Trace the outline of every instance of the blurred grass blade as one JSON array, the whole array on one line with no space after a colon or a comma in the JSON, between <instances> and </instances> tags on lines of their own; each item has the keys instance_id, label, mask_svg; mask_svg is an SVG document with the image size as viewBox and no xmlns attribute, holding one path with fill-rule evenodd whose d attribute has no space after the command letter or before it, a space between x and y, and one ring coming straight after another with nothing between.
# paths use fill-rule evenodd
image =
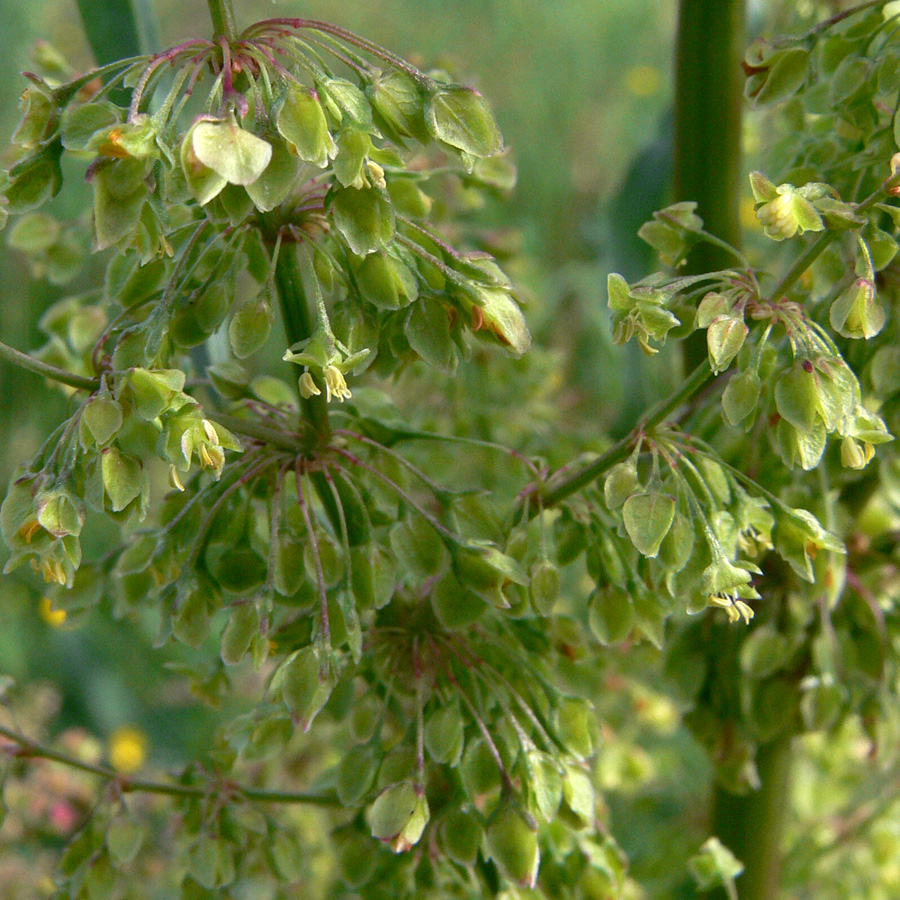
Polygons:
<instances>
[{"instance_id":1,"label":"blurred grass blade","mask_svg":"<svg viewBox=\"0 0 900 900\"><path fill-rule=\"evenodd\" d=\"M88 40L97 65L101 66L123 58L152 52L156 43L157 25L149 0L76 0Z\"/></svg>"}]
</instances>

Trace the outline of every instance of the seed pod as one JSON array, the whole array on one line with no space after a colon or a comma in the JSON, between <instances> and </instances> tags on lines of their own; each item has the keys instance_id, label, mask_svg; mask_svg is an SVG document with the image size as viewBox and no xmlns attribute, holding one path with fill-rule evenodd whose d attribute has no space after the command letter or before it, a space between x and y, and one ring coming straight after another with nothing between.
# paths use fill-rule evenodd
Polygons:
<instances>
[{"instance_id":1,"label":"seed pod","mask_svg":"<svg viewBox=\"0 0 900 900\"><path fill-rule=\"evenodd\" d=\"M123 421L122 406L107 392L95 394L86 405L82 414L80 434L83 447L92 442L98 447L102 447L109 443L122 427Z\"/></svg>"},{"instance_id":2,"label":"seed pod","mask_svg":"<svg viewBox=\"0 0 900 900\"><path fill-rule=\"evenodd\" d=\"M229 338L233 352L240 360L249 357L263 346L268 338L275 316L267 292L263 292L239 306L229 326Z\"/></svg>"},{"instance_id":3,"label":"seed pod","mask_svg":"<svg viewBox=\"0 0 900 900\"><path fill-rule=\"evenodd\" d=\"M192 128L192 147L194 155L205 166L211 169L230 184L248 186L258 180L271 161L273 152L271 144L240 127L233 116L229 120L221 121L206 119L199 122Z\"/></svg>"},{"instance_id":4,"label":"seed pod","mask_svg":"<svg viewBox=\"0 0 900 900\"><path fill-rule=\"evenodd\" d=\"M247 651L254 636L260 634L260 627L258 611L255 603L242 603L232 608L229 618L222 635L221 658L226 665L236 665L242 660Z\"/></svg>"},{"instance_id":5,"label":"seed pod","mask_svg":"<svg viewBox=\"0 0 900 900\"><path fill-rule=\"evenodd\" d=\"M290 151L288 143L277 135L270 136L268 140L272 148L271 158L267 166L255 181L246 186L246 192L258 210L268 212L276 208L287 199L299 174L300 166L297 156Z\"/></svg>"},{"instance_id":6,"label":"seed pod","mask_svg":"<svg viewBox=\"0 0 900 900\"><path fill-rule=\"evenodd\" d=\"M462 809L455 809L446 814L441 821L439 833L439 839L444 852L457 864L464 867L469 867L474 865L477 859L483 833L483 829L479 820L474 814Z\"/></svg>"},{"instance_id":7,"label":"seed pod","mask_svg":"<svg viewBox=\"0 0 900 900\"><path fill-rule=\"evenodd\" d=\"M339 800L345 807L357 807L368 794L373 786L381 762L373 749L365 746L359 746L349 751L338 766L335 779L335 785Z\"/></svg>"},{"instance_id":8,"label":"seed pod","mask_svg":"<svg viewBox=\"0 0 900 900\"><path fill-rule=\"evenodd\" d=\"M615 584L608 584L594 591L589 598L588 605L589 624L593 633L599 642L605 646L611 646L621 643L631 632L633 624L634 614L631 598L627 590L622 586Z\"/></svg>"},{"instance_id":9,"label":"seed pod","mask_svg":"<svg viewBox=\"0 0 900 900\"><path fill-rule=\"evenodd\" d=\"M293 147L298 157L323 169L335 154L336 148L329 132L326 117L316 91L297 85L292 85L279 106L276 118L276 126L279 132Z\"/></svg>"},{"instance_id":10,"label":"seed pod","mask_svg":"<svg viewBox=\"0 0 900 900\"><path fill-rule=\"evenodd\" d=\"M729 381L722 396L722 404L724 415L730 424L737 426L747 420L747 425L751 425L755 420L753 413L757 410L761 393L761 380L758 374L752 370L736 373Z\"/></svg>"},{"instance_id":11,"label":"seed pod","mask_svg":"<svg viewBox=\"0 0 900 900\"><path fill-rule=\"evenodd\" d=\"M596 721L592 707L587 701L572 697L563 699L556 712L556 728L560 739L571 753L581 759L589 758L596 749L595 739L596 729Z\"/></svg>"},{"instance_id":12,"label":"seed pod","mask_svg":"<svg viewBox=\"0 0 900 900\"><path fill-rule=\"evenodd\" d=\"M464 722L459 710L452 706L438 710L432 714L425 726L424 741L429 753L436 762L456 766L461 758L463 750Z\"/></svg>"},{"instance_id":13,"label":"seed pod","mask_svg":"<svg viewBox=\"0 0 900 900\"><path fill-rule=\"evenodd\" d=\"M393 237L395 228L395 216L387 192L376 188L357 189L351 187L337 189L333 194L330 209L336 227L354 253L360 256L368 255L383 247Z\"/></svg>"},{"instance_id":14,"label":"seed pod","mask_svg":"<svg viewBox=\"0 0 900 900\"><path fill-rule=\"evenodd\" d=\"M368 820L373 836L389 844L394 853L407 852L418 842L429 820L429 810L427 801L422 790L410 781L404 781L386 787L377 798L368 812Z\"/></svg>"},{"instance_id":15,"label":"seed pod","mask_svg":"<svg viewBox=\"0 0 900 900\"><path fill-rule=\"evenodd\" d=\"M377 76L365 89L378 127L398 143L404 138L412 137L426 144L430 138L424 118L424 108L422 92L414 80L404 73L396 70Z\"/></svg>"},{"instance_id":16,"label":"seed pod","mask_svg":"<svg viewBox=\"0 0 900 900\"><path fill-rule=\"evenodd\" d=\"M539 615L549 615L553 609L559 596L561 580L558 567L549 560L545 559L538 562L532 567L529 588L529 594L533 608Z\"/></svg>"},{"instance_id":17,"label":"seed pod","mask_svg":"<svg viewBox=\"0 0 900 900\"><path fill-rule=\"evenodd\" d=\"M607 506L611 511L620 508L625 502L640 486L635 459L630 459L613 467L609 472L604 482L604 498Z\"/></svg>"},{"instance_id":18,"label":"seed pod","mask_svg":"<svg viewBox=\"0 0 900 900\"><path fill-rule=\"evenodd\" d=\"M521 887L534 888L536 884L540 861L540 853L536 825L527 821L519 810L508 804L502 804L491 817L485 831L485 843L488 854L498 867L503 875Z\"/></svg>"},{"instance_id":19,"label":"seed pod","mask_svg":"<svg viewBox=\"0 0 900 900\"><path fill-rule=\"evenodd\" d=\"M336 682L335 674L330 660L320 658L319 652L315 648L310 646L299 651L289 658L282 667L281 690L284 701L290 712L295 725L299 725L305 732L309 731L313 721L329 698Z\"/></svg>"},{"instance_id":20,"label":"seed pod","mask_svg":"<svg viewBox=\"0 0 900 900\"><path fill-rule=\"evenodd\" d=\"M425 103L425 120L429 132L440 141L476 157L488 157L500 152L503 147L503 140L492 112L483 97L476 90L456 85L449 85L437 89Z\"/></svg>"},{"instance_id":21,"label":"seed pod","mask_svg":"<svg viewBox=\"0 0 900 900\"><path fill-rule=\"evenodd\" d=\"M675 498L660 491L632 494L624 503L622 511L626 531L637 549L646 557L653 558L657 556L661 544L672 524L675 512Z\"/></svg>"}]
</instances>

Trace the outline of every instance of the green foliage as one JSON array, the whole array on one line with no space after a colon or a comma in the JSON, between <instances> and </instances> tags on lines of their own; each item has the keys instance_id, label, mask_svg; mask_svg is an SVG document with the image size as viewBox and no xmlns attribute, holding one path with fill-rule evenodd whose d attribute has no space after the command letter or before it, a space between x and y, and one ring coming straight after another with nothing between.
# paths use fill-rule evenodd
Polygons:
<instances>
[{"instance_id":1,"label":"green foliage","mask_svg":"<svg viewBox=\"0 0 900 900\"><path fill-rule=\"evenodd\" d=\"M533 344L514 283L455 215L476 193L510 189L515 178L494 114L481 94L440 71L424 72L342 27L303 19L271 19L212 41L201 35L150 56L118 60L75 79L29 76L2 186L10 247L27 257L33 275L63 285L78 275L87 246L78 225L45 208L80 164L90 189L94 252L104 251L105 276L51 306L41 320L40 373L57 378L69 401L64 420L13 477L0 511L9 574L28 562L47 584L47 614L100 609L137 623L153 616L157 647L189 654L175 667L206 702L226 706L208 753L169 782L126 781L95 760L79 768L112 783L110 794L66 845L58 873L59 898L123 896L174 804L179 825L158 883L184 897L287 897L302 882L315 897L640 897L609 821L612 788L643 779L642 758L609 723L618 715L602 677L613 659L657 660L679 714L709 757L717 784L739 792L757 788L756 750L779 738L863 724L877 743L895 711L895 619L892 593L899 383L896 370L897 35L890 9L872 5L794 38L756 42L746 54L747 99L789 125L750 183L759 231L747 256L709 234L691 201L665 207L639 230L664 269L635 281L608 275L613 343L636 341L648 357L704 331L708 359L620 441L585 446L560 413L542 412L553 361ZM739 890L742 862L714 836L677 863L703 889ZM678 271L701 242L728 250L734 267L690 276ZM503 422L513 404L554 427ZM121 797L144 792L167 805L130 810ZM243 679L255 701L237 711L232 700ZM50 753L3 726L32 756ZM90 533L116 535L96 554ZM455 391L463 403L449 414L442 405Z\"/></svg>"}]
</instances>

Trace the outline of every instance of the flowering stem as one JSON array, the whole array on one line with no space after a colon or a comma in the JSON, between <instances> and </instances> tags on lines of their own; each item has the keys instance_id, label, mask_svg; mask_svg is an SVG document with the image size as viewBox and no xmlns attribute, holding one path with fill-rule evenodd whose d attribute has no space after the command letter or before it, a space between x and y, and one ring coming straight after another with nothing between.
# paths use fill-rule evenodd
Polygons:
<instances>
[{"instance_id":1,"label":"flowering stem","mask_svg":"<svg viewBox=\"0 0 900 900\"><path fill-rule=\"evenodd\" d=\"M651 430L664 421L693 395L709 378L711 371L708 360L704 359L672 395L652 408L642 419L636 429L582 469L555 480L551 477L548 489L542 493L543 507L547 508L556 504L580 490L604 474L615 465L625 460L632 451L636 436L646 431ZM564 474L562 469L557 475Z\"/></svg>"},{"instance_id":2,"label":"flowering stem","mask_svg":"<svg viewBox=\"0 0 900 900\"><path fill-rule=\"evenodd\" d=\"M94 379L72 373L36 359L0 341L0 358L19 367L77 389L93 392L99 389L100 385L99 379Z\"/></svg>"},{"instance_id":3,"label":"flowering stem","mask_svg":"<svg viewBox=\"0 0 900 900\"><path fill-rule=\"evenodd\" d=\"M231 0L207 0L209 11L213 26L215 37L224 36L229 43L233 42L236 37L236 30L233 10Z\"/></svg>"},{"instance_id":4,"label":"flowering stem","mask_svg":"<svg viewBox=\"0 0 900 900\"><path fill-rule=\"evenodd\" d=\"M821 234L794 263L772 291L768 299L772 303L785 296L802 277L823 252L840 236L840 232L829 230ZM856 215L864 213L874 205L884 199L886 195L886 188L882 186L858 204L855 210Z\"/></svg>"},{"instance_id":5,"label":"flowering stem","mask_svg":"<svg viewBox=\"0 0 900 900\"><path fill-rule=\"evenodd\" d=\"M39 743L10 728L0 725L0 735L13 743L14 747L0 747L16 758L39 758L59 763L73 769L91 774L110 782L114 782L123 793L137 792L186 797L206 798L210 795L209 785L194 786L132 778L104 765L89 763ZM338 802L336 795L325 793L268 791L254 788L246 788L227 783L222 789L238 797L252 801L323 806L337 806Z\"/></svg>"},{"instance_id":6,"label":"flowering stem","mask_svg":"<svg viewBox=\"0 0 900 900\"><path fill-rule=\"evenodd\" d=\"M285 331L289 345L293 345L309 338L313 335L315 327L305 289L302 270L298 260L296 247L288 244L281 247L275 266L274 281L280 304ZM313 427L319 443L324 444L329 441L331 433L326 398L323 394L300 399L303 416ZM296 365L291 367L296 373Z\"/></svg>"}]
</instances>

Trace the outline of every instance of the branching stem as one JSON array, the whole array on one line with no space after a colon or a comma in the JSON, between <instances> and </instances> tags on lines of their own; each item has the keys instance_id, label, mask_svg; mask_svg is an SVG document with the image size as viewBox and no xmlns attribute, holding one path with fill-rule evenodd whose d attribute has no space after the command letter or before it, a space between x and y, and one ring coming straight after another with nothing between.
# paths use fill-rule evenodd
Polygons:
<instances>
[{"instance_id":1,"label":"branching stem","mask_svg":"<svg viewBox=\"0 0 900 900\"><path fill-rule=\"evenodd\" d=\"M27 354L0 342L0 358L35 374L40 375L74 388L91 392L98 390L100 386L100 380L71 373L57 367L36 359Z\"/></svg>"},{"instance_id":2,"label":"branching stem","mask_svg":"<svg viewBox=\"0 0 900 900\"><path fill-rule=\"evenodd\" d=\"M104 765L89 763L35 741L8 727L0 725L0 735L14 744L3 748L17 758L39 758L58 763L73 769L88 773L115 784L123 793L136 792L185 797L203 798L210 795L209 786L194 786L132 778ZM231 783L223 783L221 789L232 795L251 801L290 804L303 804L328 807L339 805L336 795L326 793L270 791L242 786Z\"/></svg>"}]
</instances>

